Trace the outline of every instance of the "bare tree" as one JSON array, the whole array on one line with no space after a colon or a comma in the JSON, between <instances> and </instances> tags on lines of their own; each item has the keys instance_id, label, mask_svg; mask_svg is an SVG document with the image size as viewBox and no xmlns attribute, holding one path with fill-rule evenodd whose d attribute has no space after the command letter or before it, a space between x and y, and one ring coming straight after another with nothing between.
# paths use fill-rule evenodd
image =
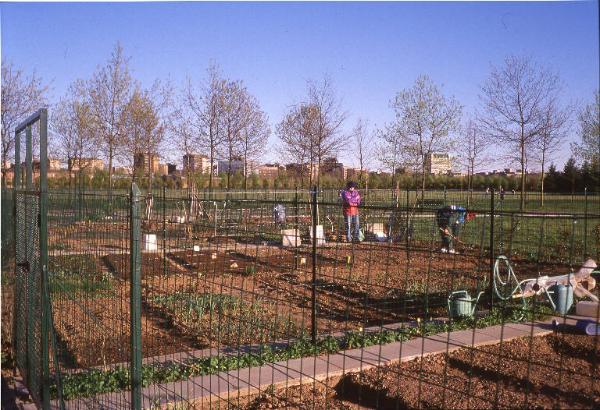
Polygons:
<instances>
[{"instance_id":1,"label":"bare tree","mask_svg":"<svg viewBox=\"0 0 600 410\"><path fill-rule=\"evenodd\" d=\"M426 183L426 159L435 152L442 152L450 150L453 145L451 134L458 129L462 108L460 104L452 97L445 97L435 83L428 76L420 75L413 86L398 93L392 104L396 114L396 122L394 126L401 141L405 164L412 166L419 166L421 181L421 196L423 199Z\"/></svg>"},{"instance_id":2,"label":"bare tree","mask_svg":"<svg viewBox=\"0 0 600 410\"><path fill-rule=\"evenodd\" d=\"M572 145L572 149L576 157L583 157L594 166L598 167L600 173L600 91L596 89L593 102L585 106L578 114L578 119L580 130L581 143Z\"/></svg>"},{"instance_id":3,"label":"bare tree","mask_svg":"<svg viewBox=\"0 0 600 410\"><path fill-rule=\"evenodd\" d=\"M362 183L369 179L367 173L367 178L363 178L363 174L371 162L373 154L373 149L372 145L373 141L372 135L368 132L368 123L360 118L354 128L352 133L356 150L355 154L359 163L359 181Z\"/></svg>"},{"instance_id":4,"label":"bare tree","mask_svg":"<svg viewBox=\"0 0 600 410\"><path fill-rule=\"evenodd\" d=\"M344 137L341 133L343 124L347 114L341 110L339 101L335 94L331 82L326 78L320 82L309 81L307 85L308 101L293 106L278 127L278 135L288 156L299 160L302 170L307 162L310 169L310 185L314 182L320 187L320 169L322 161L327 157L335 155L341 148Z\"/></svg>"},{"instance_id":5,"label":"bare tree","mask_svg":"<svg viewBox=\"0 0 600 410\"><path fill-rule=\"evenodd\" d=\"M1 64L1 79L2 83L1 92L1 128L2 150L2 183L5 184L5 166L14 156L14 130L17 125L28 116L46 104L46 97L47 87L34 71L29 77L20 69L16 67L9 61L3 60Z\"/></svg>"},{"instance_id":6,"label":"bare tree","mask_svg":"<svg viewBox=\"0 0 600 410\"><path fill-rule=\"evenodd\" d=\"M493 141L500 144L507 149L513 160L520 164L521 176L520 209L525 209L525 188L528 158L544 125L545 110L549 101L556 96L560 89L559 79L557 75L533 62L529 58L511 56L506 58L503 66L499 68L493 66L490 76L482 88L482 94L481 98L484 106L484 111L480 118L480 124L483 132Z\"/></svg>"},{"instance_id":7,"label":"bare tree","mask_svg":"<svg viewBox=\"0 0 600 410\"><path fill-rule=\"evenodd\" d=\"M486 140L477 126L476 122L470 119L464 128L463 141L461 145L463 148L461 152L464 164L467 168L467 176L468 202L468 206L472 199L473 179L476 169L489 159L484 154L487 147Z\"/></svg>"},{"instance_id":8,"label":"bare tree","mask_svg":"<svg viewBox=\"0 0 600 410\"><path fill-rule=\"evenodd\" d=\"M536 141L535 148L538 160L541 166L541 206L544 207L544 191L545 169L547 163L552 161L554 154L561 149L563 142L567 135L568 122L570 117L571 110L569 107L563 108L559 108L557 98L551 98L542 112L542 124L540 130L539 136Z\"/></svg>"},{"instance_id":9,"label":"bare tree","mask_svg":"<svg viewBox=\"0 0 600 410\"><path fill-rule=\"evenodd\" d=\"M395 124L388 124L382 129L377 131L376 135L378 140L376 147L377 156L384 167L390 170L392 177L392 186L395 186L396 182L396 171L403 161L403 137L402 130L398 128Z\"/></svg>"},{"instance_id":10,"label":"bare tree","mask_svg":"<svg viewBox=\"0 0 600 410\"><path fill-rule=\"evenodd\" d=\"M209 191L212 191L213 185L213 172L216 159L224 139L224 133L222 129L223 95L226 83L221 77L218 67L214 64L208 67L208 79L207 83L201 90L197 91L189 80L185 90L186 100L186 109L189 113L190 124L194 133L197 133L199 147L208 151L209 155L210 168L209 183Z\"/></svg>"},{"instance_id":11,"label":"bare tree","mask_svg":"<svg viewBox=\"0 0 600 410\"><path fill-rule=\"evenodd\" d=\"M117 43L109 59L104 66L98 68L89 83L89 91L91 108L95 118L96 132L101 142L101 151L108 160L109 198L112 194L113 180L113 163L126 138L127 132L123 121L135 84L129 72L129 59L125 57L121 45Z\"/></svg>"},{"instance_id":12,"label":"bare tree","mask_svg":"<svg viewBox=\"0 0 600 410\"><path fill-rule=\"evenodd\" d=\"M229 191L234 159L239 160L241 156L242 146L242 131L245 125L247 113L247 105L246 101L249 97L246 89L240 81L228 81L223 88L223 107L221 116L222 128L224 135L224 141L221 154L228 162L226 187Z\"/></svg>"},{"instance_id":13,"label":"bare tree","mask_svg":"<svg viewBox=\"0 0 600 410\"><path fill-rule=\"evenodd\" d=\"M241 154L243 159L244 169L244 190L247 190L248 170L249 161L256 161L263 155L266 149L266 145L270 134L270 129L267 116L261 109L257 99L253 96L249 95L246 101L244 126L241 133Z\"/></svg>"},{"instance_id":14,"label":"bare tree","mask_svg":"<svg viewBox=\"0 0 600 410\"><path fill-rule=\"evenodd\" d=\"M316 184L320 187L320 170L322 161L327 157L335 155L343 145L344 137L341 132L343 124L348 114L341 110L340 102L336 95L330 80L326 77L321 82L311 81L308 82L308 108L310 112L310 116L314 118L312 125L313 134L311 139L313 163L316 163Z\"/></svg>"},{"instance_id":15,"label":"bare tree","mask_svg":"<svg viewBox=\"0 0 600 410\"><path fill-rule=\"evenodd\" d=\"M127 132L122 151L123 159L124 163L130 162L134 167L133 178L137 177L134 163L135 159L143 156L144 161L142 173L145 171L147 179L152 187L153 171L151 163L153 157L157 156L162 142L165 135L166 124L161 117L157 99L153 97L151 92L136 88L131 97L126 108L122 113L121 121Z\"/></svg>"},{"instance_id":16,"label":"bare tree","mask_svg":"<svg viewBox=\"0 0 600 410\"><path fill-rule=\"evenodd\" d=\"M82 80L77 80L70 85L66 95L59 102L51 113L50 124L50 130L58 136L56 143L57 154L66 159L69 176L69 186L73 187L73 174L75 170L80 184L83 173L92 165L88 159L97 154L98 141L93 131L95 127L85 84Z\"/></svg>"},{"instance_id":17,"label":"bare tree","mask_svg":"<svg viewBox=\"0 0 600 410\"><path fill-rule=\"evenodd\" d=\"M276 132L281 144L281 152L286 159L298 165L301 182L303 186L307 167L309 167L309 183L312 184L312 171L313 155L311 142L312 128L312 118L309 114L311 111L302 106L293 106L276 128Z\"/></svg>"}]
</instances>

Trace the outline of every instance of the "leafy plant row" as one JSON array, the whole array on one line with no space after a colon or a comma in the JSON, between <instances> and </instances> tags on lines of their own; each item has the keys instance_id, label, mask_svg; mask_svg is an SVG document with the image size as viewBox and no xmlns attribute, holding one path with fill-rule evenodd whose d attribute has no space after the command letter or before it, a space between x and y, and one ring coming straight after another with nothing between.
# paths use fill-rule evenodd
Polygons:
<instances>
[{"instance_id":1,"label":"leafy plant row","mask_svg":"<svg viewBox=\"0 0 600 410\"><path fill-rule=\"evenodd\" d=\"M405 326L398 329L362 332L350 331L339 337L327 336L314 343L304 336L283 347L274 348L268 344L261 345L256 351L233 355L215 356L191 359L184 362L171 362L146 364L142 368L142 383L144 387L154 384L178 381L198 376L214 374L220 372L264 365L264 364L326 354L333 354L343 350L358 348L401 341L407 341L414 338L452 331L480 328L511 322L538 320L548 316L549 312L544 306L539 306L532 310L524 311L518 308L494 308L483 318L466 318L448 322L433 321L418 322L416 326ZM130 375L129 368L120 366L107 370L95 369L83 372L65 375L62 380L62 395L65 400L130 389ZM53 397L57 398L57 386L52 386Z\"/></svg>"}]
</instances>

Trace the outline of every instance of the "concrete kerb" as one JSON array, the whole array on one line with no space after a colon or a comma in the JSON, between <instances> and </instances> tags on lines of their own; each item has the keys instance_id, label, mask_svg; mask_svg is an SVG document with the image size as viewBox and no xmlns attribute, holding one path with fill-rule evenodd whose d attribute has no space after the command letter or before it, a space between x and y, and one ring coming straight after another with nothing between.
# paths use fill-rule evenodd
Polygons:
<instances>
[{"instance_id":1,"label":"concrete kerb","mask_svg":"<svg viewBox=\"0 0 600 410\"><path fill-rule=\"evenodd\" d=\"M552 320L543 322L497 325L482 329L464 330L415 338L408 341L348 350L329 355L296 359L268 364L258 367L247 368L196 377L187 380L153 385L143 389L143 408L160 407L179 402L205 404L220 400L243 397L256 394L269 388L286 388L320 381L366 370L379 366L406 361L441 353L448 353L465 347L474 348L527 336L541 336L552 333ZM129 399L129 391L103 394L88 398L75 399L66 403L66 408L121 408ZM58 408L58 403L54 402L53 407Z\"/></svg>"}]
</instances>

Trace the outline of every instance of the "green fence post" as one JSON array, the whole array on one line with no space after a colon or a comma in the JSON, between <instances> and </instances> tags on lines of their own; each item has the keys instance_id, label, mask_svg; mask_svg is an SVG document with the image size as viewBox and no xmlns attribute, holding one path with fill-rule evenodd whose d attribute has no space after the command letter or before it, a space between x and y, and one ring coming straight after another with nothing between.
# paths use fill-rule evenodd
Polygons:
<instances>
[{"instance_id":1,"label":"green fence post","mask_svg":"<svg viewBox=\"0 0 600 410\"><path fill-rule=\"evenodd\" d=\"M48 309L50 301L46 298L50 298L44 290L48 287L48 234L47 230L48 200L48 193L47 172L48 168L47 137L47 110L43 108L40 112L39 122L40 132L40 181L39 226L39 243L41 274L41 290L40 294L42 315L41 328L42 370L43 374L42 387L42 403L44 409L50 409L50 378L49 355L49 331L51 324L50 310Z\"/></svg>"},{"instance_id":2,"label":"green fence post","mask_svg":"<svg viewBox=\"0 0 600 410\"><path fill-rule=\"evenodd\" d=\"M316 255L317 239L317 186L313 186L311 194L312 212L312 278L311 322L311 334L312 344L316 343L317 336L316 309L317 300L316 297L316 275L317 253Z\"/></svg>"},{"instance_id":3,"label":"green fence post","mask_svg":"<svg viewBox=\"0 0 600 410\"><path fill-rule=\"evenodd\" d=\"M35 380L35 376L33 373L33 360L34 356L33 345L33 337L35 329L35 323L37 323L37 315L34 315L34 296L33 298L34 275L32 263L29 259L29 253L32 246L33 230L31 221L27 219L28 213L27 206L25 206L25 252L27 277L26 290L26 315L27 319L26 342L26 354L27 384L29 389L34 390L37 398L37 389L33 388ZM31 198L30 193L33 188L32 151L32 132L31 127L29 124L26 129L26 156L25 160L26 164L25 174L26 180L26 193L24 199L27 205L27 197Z\"/></svg>"},{"instance_id":4,"label":"green fence post","mask_svg":"<svg viewBox=\"0 0 600 410\"><path fill-rule=\"evenodd\" d=\"M14 274L16 279L21 268L17 265L21 262L18 258L17 245L17 234L18 230L17 225L17 206L18 196L17 192L21 187L21 181L20 133L15 130L15 165L13 177L13 202L12 206L13 218L13 229L12 233L13 237L15 265ZM15 296L13 307L13 325L12 346L16 363L16 367L19 367L20 360L19 357L21 355L17 347L19 342L18 335L24 324L19 320L17 320L20 310L22 293L16 283L14 284Z\"/></svg>"},{"instance_id":5,"label":"green fence post","mask_svg":"<svg viewBox=\"0 0 600 410\"><path fill-rule=\"evenodd\" d=\"M130 287L130 307L131 357L130 371L131 381L131 409L141 409L141 396L142 380L141 376L142 356L141 327L141 248L140 241L141 235L140 202L141 192L134 182L131 187L130 228L130 276L131 280Z\"/></svg>"},{"instance_id":6,"label":"green fence post","mask_svg":"<svg viewBox=\"0 0 600 410\"><path fill-rule=\"evenodd\" d=\"M494 307L493 306L493 287L494 273L495 253L494 246L495 248L494 235L494 228L495 206L495 190L493 187L491 190L490 215L490 244L489 242L490 250L490 308Z\"/></svg>"},{"instance_id":7,"label":"green fence post","mask_svg":"<svg viewBox=\"0 0 600 410\"><path fill-rule=\"evenodd\" d=\"M584 207L585 205L584 212L584 250L583 254L584 258L588 258L587 247L587 238L588 232L587 228L588 210L588 190L586 186L584 189Z\"/></svg>"},{"instance_id":8,"label":"green fence post","mask_svg":"<svg viewBox=\"0 0 600 410\"><path fill-rule=\"evenodd\" d=\"M162 231L163 237L163 275L166 276L166 270L167 272L166 265L166 210L166 186L167 185L163 184L162 200L162 206L163 228L162 226L163 233ZM164 178L163 181L164 183Z\"/></svg>"}]
</instances>

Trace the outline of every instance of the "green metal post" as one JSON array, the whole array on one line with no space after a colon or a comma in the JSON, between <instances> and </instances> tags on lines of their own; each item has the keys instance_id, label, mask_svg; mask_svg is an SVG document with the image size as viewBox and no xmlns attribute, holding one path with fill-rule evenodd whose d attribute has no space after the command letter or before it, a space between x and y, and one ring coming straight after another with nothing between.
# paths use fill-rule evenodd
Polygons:
<instances>
[{"instance_id":1,"label":"green metal post","mask_svg":"<svg viewBox=\"0 0 600 410\"><path fill-rule=\"evenodd\" d=\"M33 298L34 273L32 263L29 259L30 255L30 250L32 246L33 231L32 222L27 220L28 211L26 208L25 213L26 219L25 224L26 228L25 249L25 261L28 262L27 273L26 300L27 321L26 342L27 383L29 388L32 389L35 381L32 369L34 360L33 341L32 337L34 334L37 318L34 314ZM26 129L26 191L28 196L32 189L32 170L32 131L29 124ZM24 200L27 202L27 195Z\"/></svg>"},{"instance_id":2,"label":"green metal post","mask_svg":"<svg viewBox=\"0 0 600 410\"><path fill-rule=\"evenodd\" d=\"M317 245L317 186L313 186L311 194L312 204L312 276L312 292L311 315L311 335L313 344L316 343L317 335L317 329L316 304L317 306L316 287L317 279L316 275L317 253L316 255Z\"/></svg>"},{"instance_id":3,"label":"green metal post","mask_svg":"<svg viewBox=\"0 0 600 410\"><path fill-rule=\"evenodd\" d=\"M587 239L588 231L587 227L588 217L588 190L586 186L584 189L584 201L585 205L584 212L584 250L583 254L584 258L588 258L587 247Z\"/></svg>"},{"instance_id":4,"label":"green metal post","mask_svg":"<svg viewBox=\"0 0 600 410\"><path fill-rule=\"evenodd\" d=\"M43 374L42 389L42 403L44 409L50 409L50 379L49 356L49 341L51 321L50 313L48 308L50 301L46 299L49 297L43 290L48 287L48 228L47 224L48 206L48 193L47 172L48 168L47 137L47 110L43 108L40 112L39 124L40 134L40 181L39 228L39 242L42 290L41 295L42 320L41 325L42 370Z\"/></svg>"},{"instance_id":5,"label":"green metal post","mask_svg":"<svg viewBox=\"0 0 600 410\"><path fill-rule=\"evenodd\" d=\"M166 184L164 184L164 178L163 181L163 201L162 205L163 227L163 276L166 276Z\"/></svg>"},{"instance_id":6,"label":"green metal post","mask_svg":"<svg viewBox=\"0 0 600 410\"><path fill-rule=\"evenodd\" d=\"M141 236L140 203L141 192L134 182L131 187L130 230L130 266L131 270L130 299L130 309L131 357L130 371L131 379L131 409L141 409L141 399L142 377L141 371L142 363L141 318L141 246L140 242Z\"/></svg>"},{"instance_id":7,"label":"green metal post","mask_svg":"<svg viewBox=\"0 0 600 410\"><path fill-rule=\"evenodd\" d=\"M494 246L495 248L494 235L494 229L495 207L495 190L493 187L491 190L490 217L490 271L490 308L493 307L493 281L495 257L495 253Z\"/></svg>"},{"instance_id":8,"label":"green metal post","mask_svg":"<svg viewBox=\"0 0 600 410\"><path fill-rule=\"evenodd\" d=\"M17 235L18 229L17 210L18 195L17 192L21 187L21 181L20 133L15 130L15 165L13 177L13 234L15 265L15 278L17 278L21 268L19 266L21 260L17 259L18 254L17 251ZM12 345L15 356L17 367L21 361L19 360L20 353L17 347L19 342L18 337L22 330L23 322L17 319L21 312L19 310L21 305L22 297L21 287L15 284L15 297L13 311L13 341Z\"/></svg>"}]
</instances>

